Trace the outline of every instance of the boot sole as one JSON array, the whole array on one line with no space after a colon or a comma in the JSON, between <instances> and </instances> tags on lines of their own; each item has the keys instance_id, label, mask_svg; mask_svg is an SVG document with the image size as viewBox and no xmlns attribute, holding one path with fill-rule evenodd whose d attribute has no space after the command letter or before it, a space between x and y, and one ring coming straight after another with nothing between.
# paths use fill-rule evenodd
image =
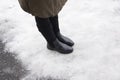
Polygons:
<instances>
[{"instance_id":1,"label":"boot sole","mask_svg":"<svg viewBox=\"0 0 120 80\"><path fill-rule=\"evenodd\" d=\"M72 51L64 52L57 50L56 49L51 47L47 45L47 48L50 50L56 51L64 54L69 54L73 52L73 49Z\"/></svg>"}]
</instances>

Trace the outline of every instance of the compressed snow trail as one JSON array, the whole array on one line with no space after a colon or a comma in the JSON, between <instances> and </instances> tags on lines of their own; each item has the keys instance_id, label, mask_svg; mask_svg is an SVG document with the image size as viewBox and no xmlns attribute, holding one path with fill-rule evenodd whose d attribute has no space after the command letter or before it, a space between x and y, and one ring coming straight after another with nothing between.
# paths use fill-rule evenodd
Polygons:
<instances>
[{"instance_id":1,"label":"compressed snow trail","mask_svg":"<svg viewBox=\"0 0 120 80\"><path fill-rule=\"evenodd\" d=\"M34 17L22 11L18 4L17 0L1 0L0 7L0 35L2 35L3 42L7 43L6 44L6 50L16 54L18 59L20 59L29 71L31 71L21 80L49 80L47 79L56 80L120 80L120 34L120 0L77 0L79 1L73 0L69 0L64 8L59 15L60 17L60 24L61 32L65 35L73 39L75 43L74 50L75 51L71 54L67 55L60 54L54 51L50 51L46 49L46 43L44 39L40 33L38 31L35 24Z\"/></svg>"}]
</instances>

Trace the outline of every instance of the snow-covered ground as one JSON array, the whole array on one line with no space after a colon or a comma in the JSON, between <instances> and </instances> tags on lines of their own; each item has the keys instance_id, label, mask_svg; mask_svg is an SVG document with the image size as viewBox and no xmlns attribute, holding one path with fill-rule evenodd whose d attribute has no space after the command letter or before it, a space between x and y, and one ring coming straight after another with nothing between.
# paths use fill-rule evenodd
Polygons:
<instances>
[{"instance_id":1,"label":"snow-covered ground","mask_svg":"<svg viewBox=\"0 0 120 80\"><path fill-rule=\"evenodd\" d=\"M21 80L77 80L120 80L120 0L69 0L59 15L60 16L60 20L61 32L65 35L69 37L74 40L75 44L74 48L74 52L72 54L64 55L54 51L50 51L46 49L46 43L44 39L40 33L38 32L34 19L34 17L29 14L25 13L20 7L17 1L18 0L1 0L0 5L0 37L6 45L6 50L16 54L18 59L21 60L28 70L31 71Z\"/></svg>"}]
</instances>

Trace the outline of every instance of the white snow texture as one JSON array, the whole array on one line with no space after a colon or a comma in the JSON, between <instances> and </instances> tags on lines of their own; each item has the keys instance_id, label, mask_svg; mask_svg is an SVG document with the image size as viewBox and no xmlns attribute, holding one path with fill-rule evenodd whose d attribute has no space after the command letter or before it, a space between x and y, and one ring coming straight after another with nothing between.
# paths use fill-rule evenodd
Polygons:
<instances>
[{"instance_id":1,"label":"white snow texture","mask_svg":"<svg viewBox=\"0 0 120 80\"><path fill-rule=\"evenodd\" d=\"M46 48L46 41L38 30L33 16L23 11L20 7L17 0L1 0L0 3L0 34L1 38L6 45L6 50L16 54L18 59L22 61L22 62L29 71L29 73L23 78L20 80L120 80L120 0L68 0L68 1L59 15L61 33L71 38L75 43L76 44L72 47L74 48L74 52L70 54L67 55L61 54L55 51L51 51Z\"/></svg>"}]
</instances>

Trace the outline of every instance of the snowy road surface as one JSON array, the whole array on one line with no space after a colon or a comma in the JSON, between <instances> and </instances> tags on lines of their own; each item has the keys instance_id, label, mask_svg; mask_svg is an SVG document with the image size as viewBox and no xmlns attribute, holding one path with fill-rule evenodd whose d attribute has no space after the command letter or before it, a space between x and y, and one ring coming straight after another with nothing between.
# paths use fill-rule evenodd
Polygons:
<instances>
[{"instance_id":1,"label":"snowy road surface","mask_svg":"<svg viewBox=\"0 0 120 80\"><path fill-rule=\"evenodd\" d=\"M72 54L66 55L60 54L56 52L50 51L46 49L46 43L42 36L38 31L35 25L34 17L28 14L21 10L20 6L18 4L17 0L1 0L0 5L0 35L4 43L6 44L5 49L17 55L17 57L16 58L20 60L30 72L21 80L120 80L120 0L69 0L59 15L60 16L60 20L61 32L65 35L71 38L75 41L74 51Z\"/></svg>"},{"instance_id":2,"label":"snowy road surface","mask_svg":"<svg viewBox=\"0 0 120 80\"><path fill-rule=\"evenodd\" d=\"M4 51L4 45L0 40L0 80L19 80L26 74L27 74L28 71L25 70L23 66L22 66L20 61L15 58L15 55L12 54L6 51Z\"/></svg>"}]
</instances>

